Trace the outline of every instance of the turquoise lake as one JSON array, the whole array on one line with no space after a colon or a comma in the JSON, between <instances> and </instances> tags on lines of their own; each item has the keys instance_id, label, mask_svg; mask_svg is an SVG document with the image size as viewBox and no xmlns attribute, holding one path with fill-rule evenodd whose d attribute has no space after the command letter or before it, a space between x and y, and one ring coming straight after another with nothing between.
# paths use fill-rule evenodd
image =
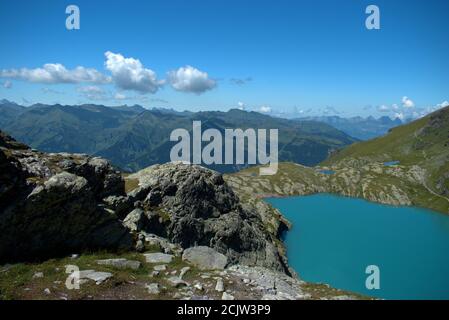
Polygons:
<instances>
[{"instance_id":1,"label":"turquoise lake","mask_svg":"<svg viewBox=\"0 0 449 320\"><path fill-rule=\"evenodd\" d=\"M376 204L360 199L350 198L327 194L318 194L308 196L265 199L279 210L293 225L292 229L284 234L284 239L290 266L296 271L303 280L316 283L326 283L336 288L348 290L375 297L390 299L449 299L449 216L416 207L398 207ZM364 286L368 275L365 271L368 265L377 265L380 271L380 289L369 290Z\"/></svg>"}]
</instances>

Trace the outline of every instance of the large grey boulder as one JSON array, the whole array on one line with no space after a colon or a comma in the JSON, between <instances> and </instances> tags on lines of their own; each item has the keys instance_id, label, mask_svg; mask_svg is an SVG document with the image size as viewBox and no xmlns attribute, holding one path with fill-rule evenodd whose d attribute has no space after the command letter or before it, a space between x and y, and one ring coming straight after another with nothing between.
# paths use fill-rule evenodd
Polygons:
<instances>
[{"instance_id":1,"label":"large grey boulder","mask_svg":"<svg viewBox=\"0 0 449 320\"><path fill-rule=\"evenodd\" d=\"M72 162L67 165L62 165L62 169L69 172L85 178L89 181L92 189L98 198L102 199L111 195L124 195L124 181L121 177L121 174L112 167L106 159L96 157L92 158L88 157L77 163Z\"/></svg>"},{"instance_id":2,"label":"large grey boulder","mask_svg":"<svg viewBox=\"0 0 449 320\"><path fill-rule=\"evenodd\" d=\"M143 231L168 238L170 242L178 244L183 248L188 248L196 246L207 246L227 256L231 264L238 263L249 265L259 265L280 270L285 270L281 256L272 237L256 211L243 208L238 197L223 179L222 175L217 172L199 166L180 163L169 163L152 166L127 177L129 179L138 180L138 190L132 192L133 197L138 197L142 202L142 208L148 216L159 215L159 226L153 223L148 225ZM165 234L161 234L161 224Z\"/></svg>"},{"instance_id":3,"label":"large grey boulder","mask_svg":"<svg viewBox=\"0 0 449 320\"><path fill-rule=\"evenodd\" d=\"M123 225L127 227L129 230L134 231L138 231L142 230L146 223L147 219L143 210L138 208L136 208L127 215L123 222Z\"/></svg>"},{"instance_id":4,"label":"large grey boulder","mask_svg":"<svg viewBox=\"0 0 449 320\"><path fill-rule=\"evenodd\" d=\"M209 247L203 246L197 246L199 247L194 247L184 250L182 257L183 260L188 262L192 264L201 270L222 270L227 266L228 260L226 256L220 253Z\"/></svg>"},{"instance_id":5,"label":"large grey boulder","mask_svg":"<svg viewBox=\"0 0 449 320\"><path fill-rule=\"evenodd\" d=\"M23 147L0 133L0 222L0 262L26 261L54 257L89 250L105 250L129 249L133 247L133 239L127 228L123 226L113 210L106 208L102 201L103 195L117 191L117 196L124 194L124 190L118 191L108 184L116 173L106 161L84 155L72 154L47 154Z\"/></svg>"}]
</instances>

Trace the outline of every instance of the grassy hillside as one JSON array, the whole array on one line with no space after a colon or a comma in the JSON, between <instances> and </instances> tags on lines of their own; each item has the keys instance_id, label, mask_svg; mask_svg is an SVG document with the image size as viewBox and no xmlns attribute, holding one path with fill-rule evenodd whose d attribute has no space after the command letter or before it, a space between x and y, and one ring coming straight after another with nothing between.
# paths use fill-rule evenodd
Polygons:
<instances>
[{"instance_id":1,"label":"grassy hillside","mask_svg":"<svg viewBox=\"0 0 449 320\"><path fill-rule=\"evenodd\" d=\"M244 198L261 198L267 195L279 196L300 195L322 192L327 192L363 198L376 202L395 205L414 205L433 209L445 213L449 213L449 108L445 108L414 122L392 129L388 135L365 142L356 143L335 153L328 159L314 168L306 167L292 163L281 163L277 174L273 176L258 176L258 168L251 168L226 177L228 181L238 192ZM399 164L389 165L384 163L397 160ZM322 169L329 170L332 174L323 174Z\"/></svg>"},{"instance_id":2,"label":"grassy hillside","mask_svg":"<svg viewBox=\"0 0 449 320\"><path fill-rule=\"evenodd\" d=\"M420 168L422 171L421 181L423 186L431 193L438 198L436 201L441 202L449 202L449 107L446 107L423 118L406 125L392 129L388 135L365 142L357 143L342 150L334 154L322 164L336 167L340 167L349 162L354 166L368 164L374 161L384 162L393 161L399 161L399 167L406 168Z\"/></svg>"}]
</instances>

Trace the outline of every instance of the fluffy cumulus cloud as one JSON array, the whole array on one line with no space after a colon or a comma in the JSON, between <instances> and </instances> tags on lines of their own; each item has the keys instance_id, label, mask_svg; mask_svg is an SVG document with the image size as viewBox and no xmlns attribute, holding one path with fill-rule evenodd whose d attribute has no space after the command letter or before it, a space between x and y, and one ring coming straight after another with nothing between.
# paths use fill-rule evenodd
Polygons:
<instances>
[{"instance_id":1,"label":"fluffy cumulus cloud","mask_svg":"<svg viewBox=\"0 0 449 320\"><path fill-rule=\"evenodd\" d=\"M403 107L408 108L413 108L415 105L413 101L409 98L406 96L405 95L402 99L402 103Z\"/></svg>"},{"instance_id":2,"label":"fluffy cumulus cloud","mask_svg":"<svg viewBox=\"0 0 449 320\"><path fill-rule=\"evenodd\" d=\"M112 75L112 78L117 87L124 90L133 90L142 93L156 93L163 83L163 81L158 80L155 72L144 67L140 60L132 58L126 58L122 55L108 51L105 54L106 60L105 65L106 69L110 71Z\"/></svg>"},{"instance_id":3,"label":"fluffy cumulus cloud","mask_svg":"<svg viewBox=\"0 0 449 320\"><path fill-rule=\"evenodd\" d=\"M271 107L267 106L261 106L259 110L260 112L265 113L270 113L272 111Z\"/></svg>"},{"instance_id":4,"label":"fluffy cumulus cloud","mask_svg":"<svg viewBox=\"0 0 449 320\"><path fill-rule=\"evenodd\" d=\"M197 94L201 94L216 87L216 80L210 79L207 73L199 70L191 66L186 66L172 71L168 72L168 81L174 90L185 92L189 92Z\"/></svg>"},{"instance_id":5,"label":"fluffy cumulus cloud","mask_svg":"<svg viewBox=\"0 0 449 320\"><path fill-rule=\"evenodd\" d=\"M20 80L38 83L46 83L50 84L57 83L108 83L111 79L95 69L79 66L70 70L61 64L49 63L40 68L30 69L26 68L16 69L6 69L0 70L0 77Z\"/></svg>"}]
</instances>

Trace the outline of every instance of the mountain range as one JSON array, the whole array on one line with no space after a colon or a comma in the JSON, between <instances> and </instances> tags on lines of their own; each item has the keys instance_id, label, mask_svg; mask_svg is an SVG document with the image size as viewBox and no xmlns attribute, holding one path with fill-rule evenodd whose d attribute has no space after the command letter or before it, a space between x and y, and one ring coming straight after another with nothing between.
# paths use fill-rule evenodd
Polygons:
<instances>
[{"instance_id":1,"label":"mountain range","mask_svg":"<svg viewBox=\"0 0 449 320\"><path fill-rule=\"evenodd\" d=\"M105 157L115 165L126 171L136 171L153 164L168 162L171 148L178 142L170 142L170 134L174 129L183 128L192 131L192 121L202 121L202 129L215 128L222 132L227 128L234 129L239 128L244 130L248 128L259 129L279 129L279 161L291 161L306 165L314 165L324 160L332 152L358 140L349 135L325 123L307 120L291 120L276 118L256 112L250 112L234 109L227 112L210 111L204 112L180 112L164 109L156 109L148 110L138 105L130 106L111 107L90 104L80 105L54 105L36 104L26 107L2 99L0 106L0 128L31 147L47 152L60 152L83 153ZM222 172L232 172L242 168L231 165L219 165L212 168Z\"/></svg>"},{"instance_id":2,"label":"mountain range","mask_svg":"<svg viewBox=\"0 0 449 320\"><path fill-rule=\"evenodd\" d=\"M407 122L407 121L404 122L398 118L392 119L386 115L379 118L374 118L372 115L365 118L359 116L347 118L336 116L315 116L313 117L306 117L297 119L300 121L316 121L326 123L347 134L360 140L369 140L384 135L392 128Z\"/></svg>"}]
</instances>

